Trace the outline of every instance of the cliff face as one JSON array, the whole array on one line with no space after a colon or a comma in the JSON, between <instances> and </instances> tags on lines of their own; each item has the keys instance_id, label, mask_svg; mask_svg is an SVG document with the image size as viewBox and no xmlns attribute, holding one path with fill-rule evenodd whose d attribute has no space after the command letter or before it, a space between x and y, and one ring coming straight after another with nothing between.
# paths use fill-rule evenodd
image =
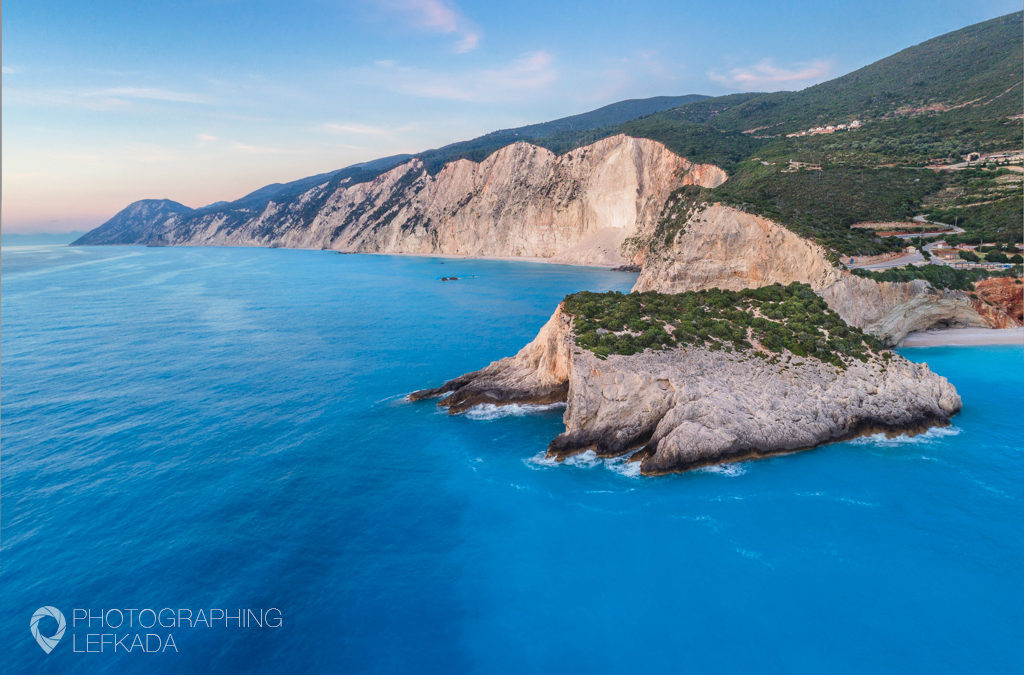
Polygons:
<instances>
[{"instance_id":1,"label":"cliff face","mask_svg":"<svg viewBox=\"0 0 1024 675\"><path fill-rule=\"evenodd\" d=\"M716 287L733 290L789 282L808 283L848 323L878 336L889 344L896 344L911 332L937 327L999 326L977 312L967 294L959 291L937 290L925 281L902 283L879 282L850 274L831 263L822 247L795 234L770 220L721 204L712 204L698 208L670 244L647 253L643 269L634 287L634 291L654 290L672 293Z\"/></svg>"},{"instance_id":2,"label":"cliff face","mask_svg":"<svg viewBox=\"0 0 1024 675\"><path fill-rule=\"evenodd\" d=\"M1017 278L991 278L975 282L973 306L976 311L985 318L988 324L997 328L1009 328L1024 324L1024 280Z\"/></svg>"},{"instance_id":3,"label":"cliff face","mask_svg":"<svg viewBox=\"0 0 1024 675\"><path fill-rule=\"evenodd\" d=\"M643 269L633 289L637 291L653 290L670 293L716 287L728 290L734 290L796 281L810 285L817 290L839 279L840 271L829 261L823 248L768 219L717 203L706 205L696 210L670 244L648 252Z\"/></svg>"},{"instance_id":4,"label":"cliff face","mask_svg":"<svg viewBox=\"0 0 1024 675\"><path fill-rule=\"evenodd\" d=\"M592 448L600 456L619 455L640 447L641 472L650 475L690 469L700 466L810 448L829 442L880 431L913 431L944 422L961 409L961 400L949 382L924 366L895 357L886 365L879 359L854 364L842 371L814 359L786 356L778 364L738 354L713 353L703 349L684 349L667 352L646 352L631 356L609 356L604 362L585 351L575 355L564 418L566 431L551 443L549 455L560 458Z\"/></svg>"},{"instance_id":5,"label":"cliff face","mask_svg":"<svg viewBox=\"0 0 1024 675\"><path fill-rule=\"evenodd\" d=\"M494 362L482 370L456 378L441 387L411 394L412 401L444 395L438 404L457 414L479 404L530 404L566 401L565 431L550 443L548 455L560 459L589 450L606 457L633 453L644 474L673 473L705 465L804 449L864 433L914 431L945 422L961 408L961 400L950 383L921 365L892 354L888 361L876 356L863 363L855 360L844 370L809 357L795 357L787 352L778 360L761 359L744 352L713 351L693 347L610 356L603 360L574 344L573 320L560 306L538 336L517 355Z\"/></svg>"},{"instance_id":6,"label":"cliff face","mask_svg":"<svg viewBox=\"0 0 1024 675\"><path fill-rule=\"evenodd\" d=\"M616 136L560 156L523 142L504 147L479 164L464 159L447 165L434 177L417 176L413 193L381 217L360 217L353 214L364 197L340 192L330 199L313 227L333 231L338 224L346 223L330 241L333 249L399 253L442 253L475 256L508 256L541 257L563 262L603 264L623 263L620 247L626 237L647 235L654 228L668 194L679 184L720 185L726 175L714 166L693 165L653 141Z\"/></svg>"},{"instance_id":7,"label":"cliff face","mask_svg":"<svg viewBox=\"0 0 1024 675\"><path fill-rule=\"evenodd\" d=\"M880 337L889 344L897 344L912 332L949 327L993 327L974 308L967 294L961 291L934 288L923 279L903 283L893 282L879 282L850 274L845 274L836 282L816 291L848 322Z\"/></svg>"},{"instance_id":8,"label":"cliff face","mask_svg":"<svg viewBox=\"0 0 1024 675\"><path fill-rule=\"evenodd\" d=\"M653 231L668 196L679 185L696 184L712 187L725 181L725 172L711 165L695 165L653 141L617 135L559 156L537 146L521 142L504 147L479 163L461 159L446 165L435 175L430 175L418 159L410 160L368 182L334 187L327 181L284 203L271 202L259 212L243 213L212 210L153 219L148 230L137 226L138 236L103 240L101 228L89 243L161 243L175 245L277 246L382 253L448 254L481 257L536 257L577 264L622 264L625 260L620 250L626 237L644 237Z\"/></svg>"},{"instance_id":9,"label":"cliff face","mask_svg":"<svg viewBox=\"0 0 1024 675\"><path fill-rule=\"evenodd\" d=\"M447 396L440 402L454 414L482 404L500 405L515 404L549 404L566 400L572 362L571 320L559 305L554 314L540 330L536 338L513 356L496 361L483 369L452 380L438 388L419 391L409 395L412 401L441 396Z\"/></svg>"}]
</instances>

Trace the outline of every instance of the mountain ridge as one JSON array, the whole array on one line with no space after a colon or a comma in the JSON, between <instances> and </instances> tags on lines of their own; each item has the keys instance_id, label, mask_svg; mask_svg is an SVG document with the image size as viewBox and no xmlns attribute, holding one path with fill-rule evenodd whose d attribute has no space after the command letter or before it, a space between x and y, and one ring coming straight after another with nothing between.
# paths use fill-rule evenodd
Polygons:
<instances>
[{"instance_id":1,"label":"mountain ridge","mask_svg":"<svg viewBox=\"0 0 1024 675\"><path fill-rule=\"evenodd\" d=\"M272 183L261 187L235 200L223 200L193 209L177 202L179 206L197 213L208 213L220 209L238 210L265 208L270 201L292 198L323 182L336 184L366 182L414 157L422 158L428 167L436 171L447 162L465 157L483 159L481 153L489 154L503 146L521 140L532 140L572 130L582 130L628 120L632 118L707 97L695 94L676 96L660 96L619 101L585 112L548 121L495 131L467 141L460 141L418 153L403 153L357 163L338 169L286 182ZM88 245L89 239L85 235L74 241L74 245ZM143 199L134 202L126 208L153 200ZM123 209L110 220L117 218L123 214Z\"/></svg>"},{"instance_id":2,"label":"mountain ridge","mask_svg":"<svg viewBox=\"0 0 1024 675\"><path fill-rule=\"evenodd\" d=\"M952 175L929 174L925 183L917 170L938 160L956 162L964 151L991 151L1020 145L1020 98L1007 95L1024 80L1019 63L1021 12L946 33L842 76L798 92L749 93L710 98L696 95L622 101L584 114L498 132L413 155L431 177L458 159L482 162L498 150L531 134L530 142L560 155L618 135L654 140L691 163L718 165L734 177L722 187L708 188L696 196L705 201L720 201L766 216L842 255L891 251L898 242L850 226L863 219L901 220L917 212L955 213L932 197L960 187ZM228 204L216 203L191 212L197 217L216 216L222 229L240 228L274 204L302 203L293 227L310 227L329 194L373 181L411 157L396 155L281 184L268 185ZM74 243L141 243L133 234L145 237L145 223L127 224L124 210ZM853 130L791 137L813 123L849 121L857 111L880 115ZM1012 199L987 208L1003 221L1014 222ZM607 122L686 101L681 104L603 127ZM886 199L878 186L894 186L898 193ZM908 93L899 97L899 84L909 77ZM137 217L153 212L159 219L166 213L136 208Z\"/></svg>"}]
</instances>

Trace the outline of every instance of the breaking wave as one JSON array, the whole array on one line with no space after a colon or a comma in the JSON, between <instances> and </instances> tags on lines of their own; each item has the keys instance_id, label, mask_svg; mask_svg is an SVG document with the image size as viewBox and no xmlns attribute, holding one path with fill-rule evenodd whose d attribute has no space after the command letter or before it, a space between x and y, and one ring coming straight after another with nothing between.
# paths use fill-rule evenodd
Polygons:
<instances>
[{"instance_id":1,"label":"breaking wave","mask_svg":"<svg viewBox=\"0 0 1024 675\"><path fill-rule=\"evenodd\" d=\"M694 470L695 473L709 473L721 475L729 477L737 477L745 474L748 470L745 462L732 462L702 467Z\"/></svg>"},{"instance_id":2,"label":"breaking wave","mask_svg":"<svg viewBox=\"0 0 1024 675\"><path fill-rule=\"evenodd\" d=\"M512 416L520 416L559 409L566 407L564 402L543 405L523 404L513 404L498 406L491 404L481 404L466 411L465 416L476 420L492 420Z\"/></svg>"},{"instance_id":3,"label":"breaking wave","mask_svg":"<svg viewBox=\"0 0 1024 675\"><path fill-rule=\"evenodd\" d=\"M880 433L849 440L850 443L857 445L900 446L910 444L931 442L940 439L959 435L961 430L957 427L950 426L946 427L932 427L926 431L915 435L903 434L889 438L885 433Z\"/></svg>"},{"instance_id":4,"label":"breaking wave","mask_svg":"<svg viewBox=\"0 0 1024 675\"><path fill-rule=\"evenodd\" d=\"M640 463L628 461L632 454L609 458L600 458L592 449L585 452L570 456L563 461L548 457L545 452L541 452L534 456L525 460L525 464L531 468L542 468L557 467L561 465L579 468L591 469L597 467L603 467L625 477L634 478L640 478Z\"/></svg>"}]
</instances>

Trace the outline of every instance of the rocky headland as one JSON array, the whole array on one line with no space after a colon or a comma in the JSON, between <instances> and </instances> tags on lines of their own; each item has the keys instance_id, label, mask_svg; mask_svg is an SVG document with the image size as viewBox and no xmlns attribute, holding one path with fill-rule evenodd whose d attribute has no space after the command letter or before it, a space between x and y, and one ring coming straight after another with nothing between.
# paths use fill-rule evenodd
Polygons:
<instances>
[{"instance_id":1,"label":"rocky headland","mask_svg":"<svg viewBox=\"0 0 1024 675\"><path fill-rule=\"evenodd\" d=\"M531 343L516 354L435 388L413 393L412 401L442 396L438 404L456 414L476 405L539 404L566 401L565 431L550 443L547 455L560 459L589 450L606 457L630 454L646 475L682 471L706 465L805 449L869 432L912 433L947 422L961 407L960 398L948 380L891 352L866 333L847 325L803 284L741 292L598 294L577 294L565 300Z\"/></svg>"}]
</instances>

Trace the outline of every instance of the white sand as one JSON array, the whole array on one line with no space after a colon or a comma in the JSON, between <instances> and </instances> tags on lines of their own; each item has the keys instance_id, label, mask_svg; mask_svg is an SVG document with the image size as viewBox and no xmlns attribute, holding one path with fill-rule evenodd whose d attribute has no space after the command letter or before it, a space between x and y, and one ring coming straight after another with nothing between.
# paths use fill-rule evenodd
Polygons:
<instances>
[{"instance_id":1,"label":"white sand","mask_svg":"<svg viewBox=\"0 0 1024 675\"><path fill-rule=\"evenodd\" d=\"M982 345L1013 344L1024 345L1024 327L997 329L975 328L955 328L934 330L912 333L906 337L900 346L959 346Z\"/></svg>"}]
</instances>

